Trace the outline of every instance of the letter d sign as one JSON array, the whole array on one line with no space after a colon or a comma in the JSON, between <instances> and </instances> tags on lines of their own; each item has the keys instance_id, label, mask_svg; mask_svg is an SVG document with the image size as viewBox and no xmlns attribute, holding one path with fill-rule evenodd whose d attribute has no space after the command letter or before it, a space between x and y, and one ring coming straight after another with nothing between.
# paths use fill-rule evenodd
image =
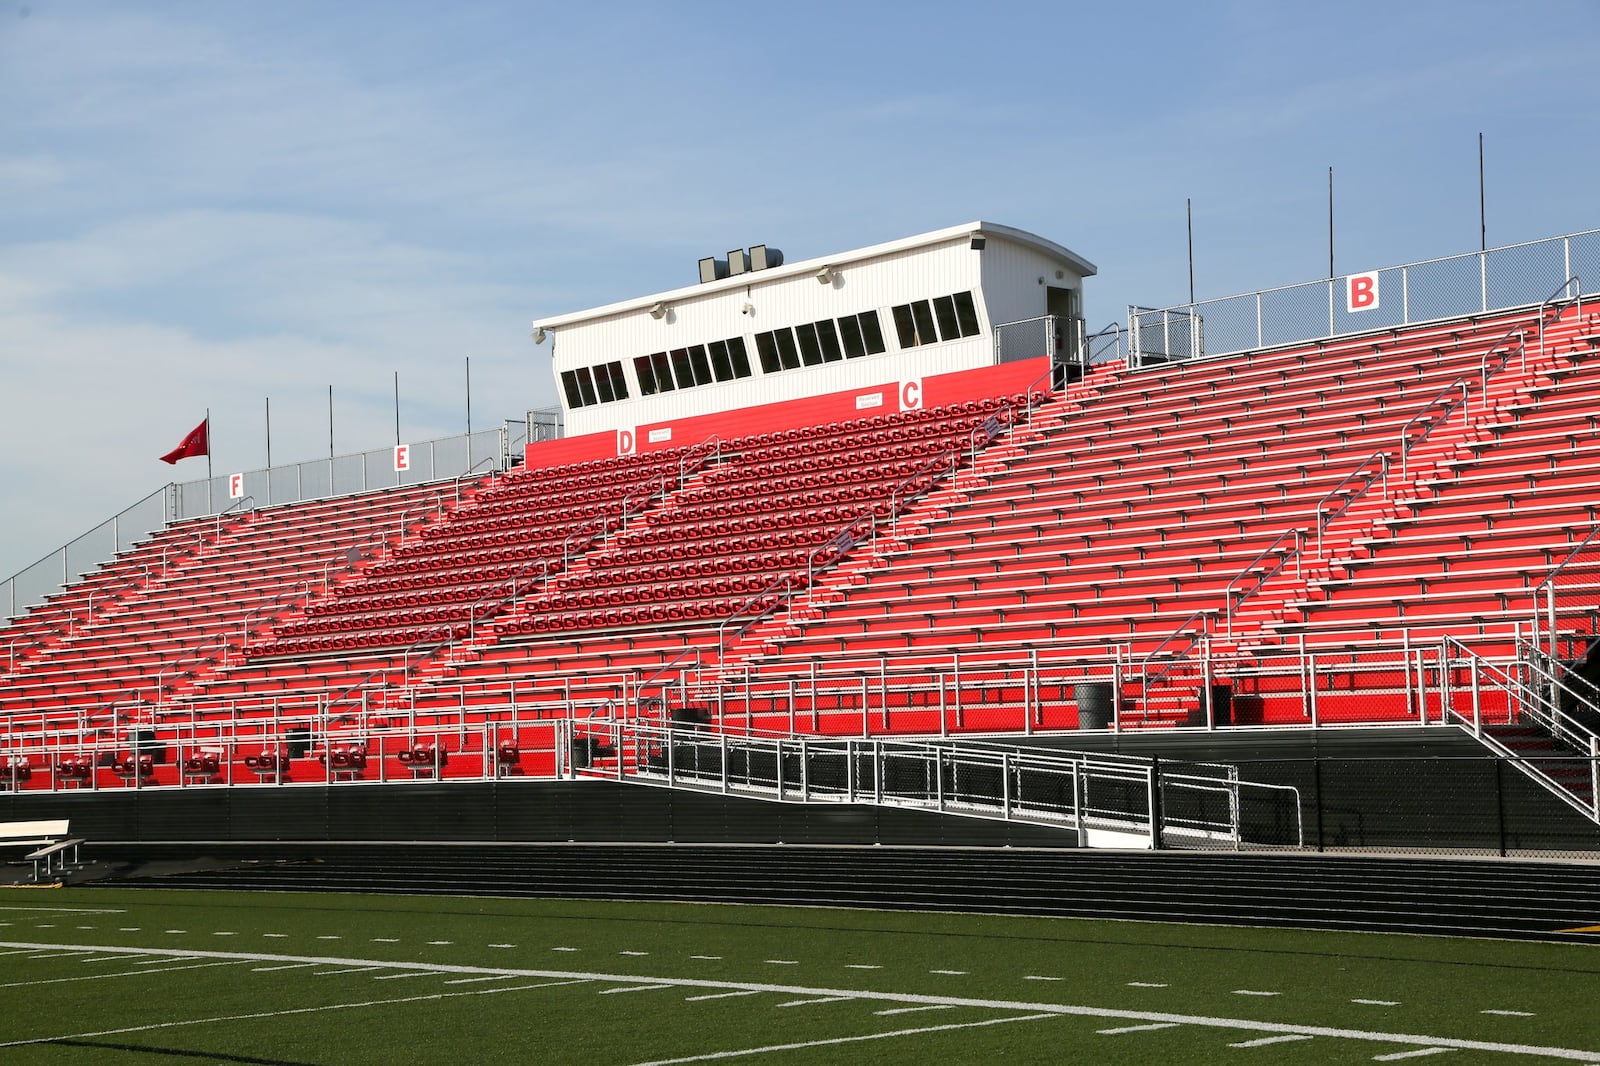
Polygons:
<instances>
[{"instance_id":1,"label":"letter d sign","mask_svg":"<svg viewBox=\"0 0 1600 1066\"><path fill-rule=\"evenodd\" d=\"M1379 272L1360 273L1347 276L1347 313L1378 309L1380 305L1379 295Z\"/></svg>"},{"instance_id":2,"label":"letter d sign","mask_svg":"<svg viewBox=\"0 0 1600 1066\"><path fill-rule=\"evenodd\" d=\"M617 433L617 452L618 456L633 455L636 449L636 437L635 430L629 429L619 429Z\"/></svg>"}]
</instances>

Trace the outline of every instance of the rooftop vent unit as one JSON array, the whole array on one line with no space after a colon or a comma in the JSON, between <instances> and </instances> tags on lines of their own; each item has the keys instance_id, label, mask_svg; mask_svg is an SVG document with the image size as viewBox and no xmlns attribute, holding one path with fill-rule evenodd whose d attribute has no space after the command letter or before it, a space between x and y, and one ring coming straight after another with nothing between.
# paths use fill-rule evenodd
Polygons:
<instances>
[{"instance_id":1,"label":"rooftop vent unit","mask_svg":"<svg viewBox=\"0 0 1600 1066\"><path fill-rule=\"evenodd\" d=\"M700 283L707 283L750 272L774 268L783 265L783 254L780 250L763 245L753 246L747 250L739 249L728 252L727 258L707 257L698 261Z\"/></svg>"}]
</instances>

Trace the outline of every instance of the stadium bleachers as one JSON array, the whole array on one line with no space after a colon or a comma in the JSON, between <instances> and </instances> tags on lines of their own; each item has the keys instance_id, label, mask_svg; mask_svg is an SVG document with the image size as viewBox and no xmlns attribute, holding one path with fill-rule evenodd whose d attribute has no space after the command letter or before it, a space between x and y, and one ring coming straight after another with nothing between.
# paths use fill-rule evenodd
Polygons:
<instances>
[{"instance_id":1,"label":"stadium bleachers","mask_svg":"<svg viewBox=\"0 0 1600 1066\"><path fill-rule=\"evenodd\" d=\"M1504 653L1532 609L1531 586L1600 520L1600 379L1596 317L1572 306L1486 315L1159 368L1098 367L1041 403L1010 393L942 406L571 463L527 465L499 475L228 514L170 525L8 625L0 711L13 731L70 730L72 752L35 740L12 746L10 787L139 787L248 781L443 778L554 771L550 720L580 714L699 705L827 733L866 729L866 702L841 695L864 676L905 678L889 731L949 732L955 708L992 707L971 728L1083 728L1082 685L1114 679L1118 729L1220 723L1195 712L1216 685L1229 687L1235 724L1424 720L1447 709L1421 694L1414 648L1449 636ZM967 680L918 685L960 658ZM302 722L303 746L283 747L285 716ZM103 765L80 755L107 743L119 750ZM1327 669L1306 685L1305 648ZM1023 705L1041 708L1032 721L1000 713ZM128 741L134 735L168 750L154 757ZM840 684L819 698L818 667Z\"/></svg>"}]
</instances>

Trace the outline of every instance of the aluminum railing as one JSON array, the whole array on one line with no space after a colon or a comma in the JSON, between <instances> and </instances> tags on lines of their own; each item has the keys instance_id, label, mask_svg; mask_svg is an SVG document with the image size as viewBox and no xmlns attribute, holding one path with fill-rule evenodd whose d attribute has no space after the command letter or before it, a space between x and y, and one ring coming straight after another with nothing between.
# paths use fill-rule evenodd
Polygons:
<instances>
[{"instance_id":1,"label":"aluminum railing","mask_svg":"<svg viewBox=\"0 0 1600 1066\"><path fill-rule=\"evenodd\" d=\"M1600 270L1600 229L1376 270L1381 301L1361 309L1348 309L1338 292L1348 279L1337 277L1163 308L1129 307L1130 366L1286 347L1343 335L1395 328L1534 305L1558 279L1571 279Z\"/></svg>"},{"instance_id":2,"label":"aluminum railing","mask_svg":"<svg viewBox=\"0 0 1600 1066\"><path fill-rule=\"evenodd\" d=\"M603 777L640 784L785 802L864 804L1055 827L1075 832L1079 845L1111 847L1184 847L1303 846L1299 794L1293 787L1242 781L1236 769L1125 756L1028 749L994 743L840 739L753 735L632 720L590 720L570 727L585 743L568 745L561 766L569 777ZM1243 807L1250 802L1267 805L1290 818L1294 832L1285 839L1256 840L1245 837Z\"/></svg>"}]
</instances>

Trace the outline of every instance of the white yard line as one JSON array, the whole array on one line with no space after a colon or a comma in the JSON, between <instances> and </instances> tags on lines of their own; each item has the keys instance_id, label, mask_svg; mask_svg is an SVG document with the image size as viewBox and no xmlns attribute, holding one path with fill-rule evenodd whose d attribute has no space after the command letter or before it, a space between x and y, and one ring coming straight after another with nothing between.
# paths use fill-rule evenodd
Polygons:
<instances>
[{"instance_id":1,"label":"white yard line","mask_svg":"<svg viewBox=\"0 0 1600 1066\"><path fill-rule=\"evenodd\" d=\"M1446 1053L1455 1049L1443 1047L1430 1047L1416 1050L1374 1056L1374 1061L1394 1061Z\"/></svg>"},{"instance_id":2,"label":"white yard line","mask_svg":"<svg viewBox=\"0 0 1600 1066\"><path fill-rule=\"evenodd\" d=\"M1268 991L1244 989L1235 989L1232 994L1241 996L1260 997L1273 997L1282 994L1275 991Z\"/></svg>"},{"instance_id":3,"label":"white yard line","mask_svg":"<svg viewBox=\"0 0 1600 1066\"><path fill-rule=\"evenodd\" d=\"M857 997L839 996L830 996L787 1001L776 1005L780 1008L790 1008L813 1005L827 1004L850 1001L854 1001Z\"/></svg>"},{"instance_id":4,"label":"white yard line","mask_svg":"<svg viewBox=\"0 0 1600 1066\"><path fill-rule=\"evenodd\" d=\"M753 990L736 990L734 991L686 997L685 1002L696 1002L729 998L744 997L761 994Z\"/></svg>"},{"instance_id":5,"label":"white yard line","mask_svg":"<svg viewBox=\"0 0 1600 1066\"><path fill-rule=\"evenodd\" d=\"M1049 1018L1052 1014L1036 1014L965 1023L959 1023L863 1035L716 1052L699 1055L640 1063L634 1066L679 1066L683 1064L769 1054L792 1050L798 1050L941 1032Z\"/></svg>"},{"instance_id":6,"label":"white yard line","mask_svg":"<svg viewBox=\"0 0 1600 1066\"><path fill-rule=\"evenodd\" d=\"M1399 1001L1391 1001L1372 999L1357 998L1350 1001L1353 1003L1365 1005L1386 1006L1396 1006L1400 1005Z\"/></svg>"},{"instance_id":7,"label":"white yard line","mask_svg":"<svg viewBox=\"0 0 1600 1066\"><path fill-rule=\"evenodd\" d=\"M0 948L119 953L130 955L220 960L210 965L250 962L299 963L352 967L358 969L422 970L471 976L503 975L565 983L592 982L726 991L745 990L795 996L839 996L907 1005L936 1004L1022 1012L1030 1017L1067 1016L1145 1023L1167 1023L1264 1034L1298 1034L1406 1046L1431 1055L1447 1049L1476 1050L1600 1064L1600 1049L1583 1049L1313 1025L1072 1004L977 999L969 997L788 985L681 977L650 977L642 975L439 964L372 959L89 945L11 942L0 941ZM685 1062L753 1054L777 1049L757 1049L672 1060ZM108 1034L89 1033L11 1042L0 1047ZM241 1019L303 1013L326 1007L240 1016ZM205 1021L162 1023L117 1032L162 1028L166 1025L199 1024ZM794 1046L800 1047L854 1042L858 1037ZM456 993L440 993L415 1000L442 999ZM104 979L118 974L63 979L68 980ZM994 1024L1019 1019L1009 1018L981 1024ZM169 972L165 970L143 970L143 974Z\"/></svg>"},{"instance_id":8,"label":"white yard line","mask_svg":"<svg viewBox=\"0 0 1600 1066\"><path fill-rule=\"evenodd\" d=\"M1140 982L1127 982L1127 987L1144 988L1165 988L1170 986L1164 983Z\"/></svg>"},{"instance_id":9,"label":"white yard line","mask_svg":"<svg viewBox=\"0 0 1600 1066\"><path fill-rule=\"evenodd\" d=\"M1536 1013L1514 1010L1488 1009L1480 1011L1481 1014L1488 1015L1512 1017L1535 1017Z\"/></svg>"},{"instance_id":10,"label":"white yard line","mask_svg":"<svg viewBox=\"0 0 1600 1066\"><path fill-rule=\"evenodd\" d=\"M646 991L656 991L672 987L669 985L656 983L648 984L609 988L600 990L597 994L606 995L622 994Z\"/></svg>"},{"instance_id":11,"label":"white yard line","mask_svg":"<svg viewBox=\"0 0 1600 1066\"><path fill-rule=\"evenodd\" d=\"M200 963L190 966L174 966L87 975L72 977L13 982L0 984L0 989L11 988L25 988L63 983L113 979L127 977L140 977L164 974L177 971L231 965L235 965L246 960L225 960Z\"/></svg>"},{"instance_id":12,"label":"white yard line","mask_svg":"<svg viewBox=\"0 0 1600 1066\"><path fill-rule=\"evenodd\" d=\"M892 1016L910 1013L950 1009L955 1009L949 1004L933 1004L920 1006L888 1009L872 1012L877 1016Z\"/></svg>"},{"instance_id":13,"label":"white yard line","mask_svg":"<svg viewBox=\"0 0 1600 1066\"><path fill-rule=\"evenodd\" d=\"M1301 1041L1314 1039L1310 1036L1297 1034L1284 1035L1260 1038L1246 1041L1231 1043L1227 1046L1234 1048L1252 1048L1272 1045L1282 1043Z\"/></svg>"},{"instance_id":14,"label":"white yard line","mask_svg":"<svg viewBox=\"0 0 1600 1066\"><path fill-rule=\"evenodd\" d=\"M160 1022L146 1025L11 1041L0 1043L0 1048L54 1043L66 1040L79 1040L157 1030L309 1014L335 1010L354 1009L422 1002L434 1002L470 996L522 991L575 984L586 983L582 980L570 980L457 992L444 992L408 997L364 1001L234 1015Z\"/></svg>"},{"instance_id":15,"label":"white yard line","mask_svg":"<svg viewBox=\"0 0 1600 1066\"><path fill-rule=\"evenodd\" d=\"M1177 1027L1180 1023L1172 1022L1161 1022L1097 1030L1098 1035L1115 1035L1160 1030Z\"/></svg>"}]
</instances>

